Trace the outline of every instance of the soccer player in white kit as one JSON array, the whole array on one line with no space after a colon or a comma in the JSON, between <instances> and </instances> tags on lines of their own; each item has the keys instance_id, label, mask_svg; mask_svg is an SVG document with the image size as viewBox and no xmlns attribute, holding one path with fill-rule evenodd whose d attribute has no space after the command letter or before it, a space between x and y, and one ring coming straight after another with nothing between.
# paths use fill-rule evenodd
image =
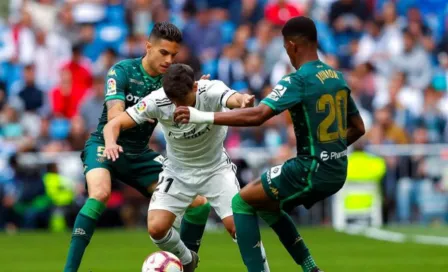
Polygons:
<instances>
[{"instance_id":1,"label":"soccer player in white kit","mask_svg":"<svg viewBox=\"0 0 448 272\"><path fill-rule=\"evenodd\" d=\"M198 257L195 252L188 250L173 227L174 221L181 216L197 195L205 196L220 218L229 233L235 239L235 229L231 205L232 198L237 194L240 188L236 175L236 166L232 163L223 146L227 131L227 127L207 124L178 124L173 121L173 114L177 106L193 106L198 110L215 112L224 111L228 108L242 108L248 106L253 106L254 97L247 94L240 94L226 86L222 81L214 80L206 80L194 81L194 71L186 64L174 64L167 70L163 80L163 88L151 93L138 103L108 123L104 129L105 145L105 154L108 159L116 160L123 149L116 142L121 130L128 129L145 122L154 122L154 118L160 122L167 144L167 158L164 163L164 170L159 176L159 182L150 202L148 214L148 231L154 243L162 250L171 252L180 258L186 272L193 271L197 267ZM265 267L265 272L270 271L266 260ZM266 259L264 249L262 247L263 257Z\"/></svg>"}]
</instances>

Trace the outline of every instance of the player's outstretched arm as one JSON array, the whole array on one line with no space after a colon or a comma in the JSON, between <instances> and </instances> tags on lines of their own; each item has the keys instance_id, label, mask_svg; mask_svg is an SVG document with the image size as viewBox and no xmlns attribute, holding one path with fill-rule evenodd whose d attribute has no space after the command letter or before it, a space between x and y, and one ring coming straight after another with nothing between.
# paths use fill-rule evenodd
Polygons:
<instances>
[{"instance_id":1,"label":"player's outstretched arm","mask_svg":"<svg viewBox=\"0 0 448 272\"><path fill-rule=\"evenodd\" d=\"M365 134L365 129L363 121L361 117L358 112L358 114L355 114L348 116L347 140L347 146L349 146L355 142Z\"/></svg>"},{"instance_id":2,"label":"player's outstretched arm","mask_svg":"<svg viewBox=\"0 0 448 272\"><path fill-rule=\"evenodd\" d=\"M103 129L103 133L105 141L105 148L104 152L107 158L115 161L119 156L119 152L123 152L123 148L117 144L117 140L120 134L120 130L125 130L133 127L137 125L135 121L131 118L127 112L123 112L115 118L109 121Z\"/></svg>"},{"instance_id":3,"label":"player's outstretched arm","mask_svg":"<svg viewBox=\"0 0 448 272\"><path fill-rule=\"evenodd\" d=\"M108 121L110 121L125 111L125 101L117 99L112 100L106 101L107 113Z\"/></svg>"},{"instance_id":4,"label":"player's outstretched arm","mask_svg":"<svg viewBox=\"0 0 448 272\"><path fill-rule=\"evenodd\" d=\"M261 104L256 107L244 109L225 112L203 112L191 107L178 107L175 112L174 115L175 122L182 123L207 123L219 125L234 126L259 126L275 115L274 111L268 106L264 104Z\"/></svg>"},{"instance_id":5,"label":"player's outstretched arm","mask_svg":"<svg viewBox=\"0 0 448 272\"><path fill-rule=\"evenodd\" d=\"M238 108L254 107L255 96L253 95L245 94L235 93L229 97L226 103L226 106L231 109Z\"/></svg>"}]
</instances>

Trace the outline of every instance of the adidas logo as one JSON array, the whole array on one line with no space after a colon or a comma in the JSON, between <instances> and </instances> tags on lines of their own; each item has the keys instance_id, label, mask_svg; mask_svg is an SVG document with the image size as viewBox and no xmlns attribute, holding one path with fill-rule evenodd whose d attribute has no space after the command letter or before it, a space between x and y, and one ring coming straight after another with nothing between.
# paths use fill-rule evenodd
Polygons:
<instances>
[{"instance_id":1,"label":"adidas logo","mask_svg":"<svg viewBox=\"0 0 448 272\"><path fill-rule=\"evenodd\" d=\"M80 228L76 228L73 233L73 235L83 236L87 234L86 233L84 229Z\"/></svg>"}]
</instances>

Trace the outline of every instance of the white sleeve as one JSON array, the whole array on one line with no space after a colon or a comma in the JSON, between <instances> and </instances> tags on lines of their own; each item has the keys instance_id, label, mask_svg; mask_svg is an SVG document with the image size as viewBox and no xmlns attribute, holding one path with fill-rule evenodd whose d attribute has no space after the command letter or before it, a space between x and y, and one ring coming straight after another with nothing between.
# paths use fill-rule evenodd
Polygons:
<instances>
[{"instance_id":1,"label":"white sleeve","mask_svg":"<svg viewBox=\"0 0 448 272\"><path fill-rule=\"evenodd\" d=\"M236 91L229 88L226 84L221 81L217 80L212 80L214 81L209 81L206 88L206 92L205 92L208 99L213 105L221 105L222 107L226 107L227 101L230 97L231 96L236 93Z\"/></svg>"},{"instance_id":2,"label":"white sleeve","mask_svg":"<svg viewBox=\"0 0 448 272\"><path fill-rule=\"evenodd\" d=\"M159 109L154 100L149 96L147 96L144 98L138 103L133 106L128 108L126 111L129 115L137 124L141 124L145 122L150 119L154 119L159 118L160 114L160 113Z\"/></svg>"}]
</instances>

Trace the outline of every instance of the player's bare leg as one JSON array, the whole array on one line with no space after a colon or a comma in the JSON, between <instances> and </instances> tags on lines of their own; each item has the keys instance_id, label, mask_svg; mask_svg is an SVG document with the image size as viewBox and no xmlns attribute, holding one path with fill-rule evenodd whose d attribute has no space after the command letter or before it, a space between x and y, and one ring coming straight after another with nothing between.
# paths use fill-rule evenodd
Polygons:
<instances>
[{"instance_id":1,"label":"player's bare leg","mask_svg":"<svg viewBox=\"0 0 448 272\"><path fill-rule=\"evenodd\" d=\"M170 252L177 256L181 261L186 272L194 271L197 266L199 258L196 253L187 248L180 238L180 236L176 229L172 227L177 215L165 210L150 210L148 213L148 231L152 240L161 250Z\"/></svg>"},{"instance_id":2,"label":"player's bare leg","mask_svg":"<svg viewBox=\"0 0 448 272\"><path fill-rule=\"evenodd\" d=\"M257 218L257 214L266 221L277 234L280 240L293 258L302 268L306 272L310 272L319 271L306 246L303 240L299 234L291 218L283 211L281 211L279 202L271 199L266 193L262 185L261 179L248 185L244 188L233 198L232 205L238 240L238 243L243 260L249 272L260 272L264 271L261 255L261 238Z\"/></svg>"},{"instance_id":3,"label":"player's bare leg","mask_svg":"<svg viewBox=\"0 0 448 272\"><path fill-rule=\"evenodd\" d=\"M178 230L180 225L180 235L181 239L187 247L194 252L198 253L201 243L202 238L205 230L206 225L211 209L210 205L205 197L201 196L197 196L187 209L183 217L184 218L176 218L174 225ZM147 190L152 193L155 189L157 185L157 182L154 182L152 186Z\"/></svg>"},{"instance_id":4,"label":"player's bare leg","mask_svg":"<svg viewBox=\"0 0 448 272\"><path fill-rule=\"evenodd\" d=\"M97 168L89 171L86 175L89 198L81 209L76 218L72 234L72 238L66 263L64 270L66 272L73 272L78 271L84 252L90 241L91 237L92 237L98 220L105 209L106 205L111 193L111 180L110 173L107 169L101 168Z\"/></svg>"}]
</instances>

